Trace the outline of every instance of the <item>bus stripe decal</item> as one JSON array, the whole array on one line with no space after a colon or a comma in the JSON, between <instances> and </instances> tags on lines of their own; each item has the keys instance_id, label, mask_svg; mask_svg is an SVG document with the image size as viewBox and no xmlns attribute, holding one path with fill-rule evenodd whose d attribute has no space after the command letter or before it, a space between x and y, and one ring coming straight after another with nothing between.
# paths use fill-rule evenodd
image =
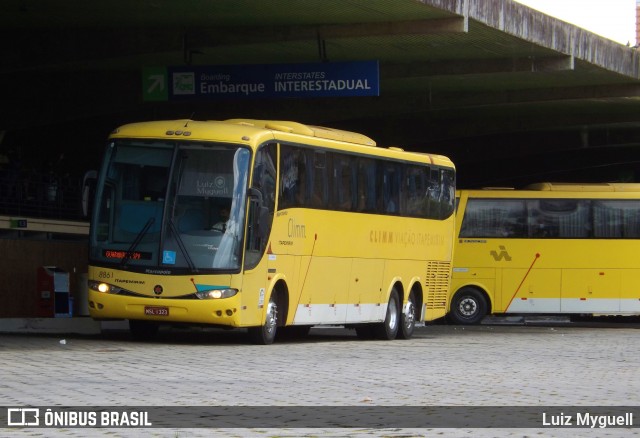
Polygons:
<instances>
[{"instance_id":1,"label":"bus stripe decal","mask_svg":"<svg viewBox=\"0 0 640 438\"><path fill-rule=\"evenodd\" d=\"M518 287L514 293L506 309L508 312L508 310L519 291L524 282L528 276L533 267L540 255L539 253L536 253L534 259L531 264Z\"/></svg>"}]
</instances>

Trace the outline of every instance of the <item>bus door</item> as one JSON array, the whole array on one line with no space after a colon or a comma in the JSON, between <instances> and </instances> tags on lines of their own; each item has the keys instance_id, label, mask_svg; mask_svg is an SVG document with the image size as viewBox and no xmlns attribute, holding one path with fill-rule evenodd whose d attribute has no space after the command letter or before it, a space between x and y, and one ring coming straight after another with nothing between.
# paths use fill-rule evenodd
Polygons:
<instances>
[{"instance_id":1,"label":"bus door","mask_svg":"<svg viewBox=\"0 0 640 438\"><path fill-rule=\"evenodd\" d=\"M268 244L274 216L276 180L276 144L268 144L259 148L254 161L253 176L251 187L247 190L248 202L247 222L245 238L244 271L242 288L244 292L243 304L248 310L255 309L259 313L255 317L262 317L262 310L268 301L270 292L267 288L269 284L269 277L271 270L277 269L269 264ZM248 317L252 319L252 312L249 312Z\"/></svg>"}]
</instances>

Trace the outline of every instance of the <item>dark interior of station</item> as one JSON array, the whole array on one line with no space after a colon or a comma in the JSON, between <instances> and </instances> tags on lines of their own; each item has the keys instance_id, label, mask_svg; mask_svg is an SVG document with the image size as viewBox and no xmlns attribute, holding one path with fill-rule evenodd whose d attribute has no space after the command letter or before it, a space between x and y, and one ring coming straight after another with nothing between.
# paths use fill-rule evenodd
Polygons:
<instances>
[{"instance_id":1,"label":"dark interior of station","mask_svg":"<svg viewBox=\"0 0 640 438\"><path fill-rule=\"evenodd\" d=\"M270 0L192 0L185 2L158 0L87 2L83 0L5 0L0 7L1 82L0 125L0 152L5 177L11 167L19 169L22 178L41 181L50 176L78 188L85 172L97 168L109 131L124 123L162 119L222 120L232 118L287 120L360 132L376 140L379 146L397 146L410 150L448 155L456 164L458 188L493 186L519 187L538 181L611 182L637 182L640 178L640 59L636 48L624 46L509 0L468 2L460 0ZM144 100L141 71L153 66L198 66L321 63L374 60L379 62L380 91L378 96L161 102ZM25 188L21 203L35 196Z\"/></svg>"}]
</instances>

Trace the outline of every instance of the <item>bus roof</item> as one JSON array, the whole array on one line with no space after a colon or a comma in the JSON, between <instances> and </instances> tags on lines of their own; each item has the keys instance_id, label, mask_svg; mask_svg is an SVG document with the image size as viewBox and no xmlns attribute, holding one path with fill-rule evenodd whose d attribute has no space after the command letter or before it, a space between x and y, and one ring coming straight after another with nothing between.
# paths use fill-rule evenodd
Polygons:
<instances>
[{"instance_id":1,"label":"bus roof","mask_svg":"<svg viewBox=\"0 0 640 438\"><path fill-rule=\"evenodd\" d=\"M342 130L324 127L303 124L296 122L275 120L277 121L250 119L229 119L224 122L235 124L258 127L272 130L320 138L370 146L376 146L376 142L372 139L364 135L358 133Z\"/></svg>"},{"instance_id":2,"label":"bus roof","mask_svg":"<svg viewBox=\"0 0 640 438\"><path fill-rule=\"evenodd\" d=\"M367 136L353 132L317 126L313 126L291 121L244 119L230 119L222 121L209 120L205 121L185 120L165 120L134 123L123 125L115 129L111 135L115 137L127 136L144 137L156 137L168 135L176 135L192 136L194 130L201 132L225 129L230 135L234 129L241 130L253 129L257 131L274 131L348 143L369 146L376 146L376 142Z\"/></svg>"},{"instance_id":3,"label":"bus roof","mask_svg":"<svg viewBox=\"0 0 640 438\"><path fill-rule=\"evenodd\" d=\"M545 182L527 185L523 190L544 191L555 191L578 192L635 192L640 191L640 183L555 183Z\"/></svg>"},{"instance_id":4,"label":"bus roof","mask_svg":"<svg viewBox=\"0 0 640 438\"><path fill-rule=\"evenodd\" d=\"M356 148L364 146L372 149L370 154L403 160L415 160L421 162L427 161L434 165L456 168L450 159L442 155L405 151L401 148L394 146L387 148L377 148L374 140L362 134L343 130L311 125L290 121L235 118L221 121L212 120L200 121L187 119L150 121L126 124L115 129L111 134L110 138L150 138L179 137L185 140L203 140L236 141L246 143L257 141L264 141L265 135L271 138L285 138L298 135L336 143L329 147L340 147L339 142L345 146L352 145ZM357 151L367 153L364 149Z\"/></svg>"}]
</instances>

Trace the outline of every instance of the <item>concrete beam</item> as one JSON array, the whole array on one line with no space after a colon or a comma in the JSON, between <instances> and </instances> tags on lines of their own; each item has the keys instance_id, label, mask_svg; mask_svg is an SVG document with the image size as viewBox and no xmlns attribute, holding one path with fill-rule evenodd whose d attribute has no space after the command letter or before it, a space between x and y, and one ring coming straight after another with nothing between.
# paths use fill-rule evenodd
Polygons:
<instances>
[{"instance_id":1,"label":"concrete beam","mask_svg":"<svg viewBox=\"0 0 640 438\"><path fill-rule=\"evenodd\" d=\"M417 78L421 77L478 74L512 73L519 72L540 72L569 71L575 68L574 58L570 56L560 56L556 57L536 58L527 57L504 59L445 60L406 63L402 64L382 64L380 73L382 79Z\"/></svg>"},{"instance_id":2,"label":"concrete beam","mask_svg":"<svg viewBox=\"0 0 640 438\"><path fill-rule=\"evenodd\" d=\"M436 7L481 23L521 39L576 58L635 79L640 79L640 51L630 48L548 15L511 0L474 1L470 0L417 0L426 5Z\"/></svg>"}]
</instances>

